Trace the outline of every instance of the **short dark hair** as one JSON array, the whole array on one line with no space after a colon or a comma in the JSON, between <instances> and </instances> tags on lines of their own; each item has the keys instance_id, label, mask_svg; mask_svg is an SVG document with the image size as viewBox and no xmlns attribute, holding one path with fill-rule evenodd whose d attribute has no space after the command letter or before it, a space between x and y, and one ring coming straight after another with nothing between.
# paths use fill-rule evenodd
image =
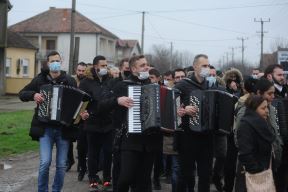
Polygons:
<instances>
[{"instance_id":1,"label":"short dark hair","mask_svg":"<svg viewBox=\"0 0 288 192\"><path fill-rule=\"evenodd\" d=\"M208 59L208 56L204 54L199 54L194 57L193 65L195 65L198 61L201 57L202 58Z\"/></svg>"},{"instance_id":2,"label":"short dark hair","mask_svg":"<svg viewBox=\"0 0 288 192\"><path fill-rule=\"evenodd\" d=\"M181 68L178 68L174 70L174 75L173 75L175 78L175 73L178 72L183 72L185 75L186 77L186 73L185 70Z\"/></svg>"},{"instance_id":3,"label":"short dark hair","mask_svg":"<svg viewBox=\"0 0 288 192\"><path fill-rule=\"evenodd\" d=\"M136 55L132 57L131 57L129 61L129 66L130 68L134 66L135 66L136 61L140 60L141 59L145 58L145 56L143 55Z\"/></svg>"},{"instance_id":4,"label":"short dark hair","mask_svg":"<svg viewBox=\"0 0 288 192\"><path fill-rule=\"evenodd\" d=\"M251 95L250 98L249 96L245 102L245 106L249 109L254 110L252 111L256 111L256 109L266 100L261 96L255 95Z\"/></svg>"},{"instance_id":5,"label":"short dark hair","mask_svg":"<svg viewBox=\"0 0 288 192\"><path fill-rule=\"evenodd\" d=\"M244 89L249 93L256 93L256 89L255 86L258 80L253 78L249 76L250 77L247 77L244 81Z\"/></svg>"},{"instance_id":6,"label":"short dark hair","mask_svg":"<svg viewBox=\"0 0 288 192\"><path fill-rule=\"evenodd\" d=\"M76 65L79 66L79 65L82 66L87 67L87 64L83 62L80 62Z\"/></svg>"},{"instance_id":7,"label":"short dark hair","mask_svg":"<svg viewBox=\"0 0 288 192\"><path fill-rule=\"evenodd\" d=\"M149 75L155 75L156 77L160 77L160 72L156 69L154 68L149 70Z\"/></svg>"},{"instance_id":8,"label":"short dark hair","mask_svg":"<svg viewBox=\"0 0 288 192\"><path fill-rule=\"evenodd\" d=\"M272 87L275 85L267 79L263 78L262 78L256 83L255 87L255 91L257 94L258 90L261 95L262 95Z\"/></svg>"},{"instance_id":9,"label":"short dark hair","mask_svg":"<svg viewBox=\"0 0 288 192\"><path fill-rule=\"evenodd\" d=\"M128 58L124 58L120 60L119 65L118 63L119 68L122 68L124 64L124 62L129 62L129 59Z\"/></svg>"},{"instance_id":10,"label":"short dark hair","mask_svg":"<svg viewBox=\"0 0 288 192\"><path fill-rule=\"evenodd\" d=\"M104 56L100 55L96 56L93 60L93 65L97 65L98 64L100 60L106 60L106 58Z\"/></svg>"},{"instance_id":11,"label":"short dark hair","mask_svg":"<svg viewBox=\"0 0 288 192\"><path fill-rule=\"evenodd\" d=\"M54 51L52 51L48 53L47 56L47 61L49 61L49 57L51 56L58 55L61 57L59 53L60 52Z\"/></svg>"},{"instance_id":12,"label":"short dark hair","mask_svg":"<svg viewBox=\"0 0 288 192\"><path fill-rule=\"evenodd\" d=\"M274 64L267 66L267 67L264 72L264 76L266 79L268 75L273 73L274 71L274 69L278 68L283 69L283 66L279 64Z\"/></svg>"},{"instance_id":13,"label":"short dark hair","mask_svg":"<svg viewBox=\"0 0 288 192\"><path fill-rule=\"evenodd\" d=\"M166 71L163 75L164 76L168 76L172 75L172 78L174 78L174 72L173 72L169 70L170 71Z\"/></svg>"},{"instance_id":14,"label":"short dark hair","mask_svg":"<svg viewBox=\"0 0 288 192\"><path fill-rule=\"evenodd\" d=\"M211 65L208 67L211 69L215 69L215 67Z\"/></svg>"}]
</instances>

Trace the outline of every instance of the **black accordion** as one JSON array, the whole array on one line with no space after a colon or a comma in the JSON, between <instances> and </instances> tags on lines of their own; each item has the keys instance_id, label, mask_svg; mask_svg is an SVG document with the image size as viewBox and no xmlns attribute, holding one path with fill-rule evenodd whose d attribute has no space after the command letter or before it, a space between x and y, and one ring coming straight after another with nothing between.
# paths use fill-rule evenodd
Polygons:
<instances>
[{"instance_id":1,"label":"black accordion","mask_svg":"<svg viewBox=\"0 0 288 192\"><path fill-rule=\"evenodd\" d=\"M272 101L272 105L275 107L276 111L276 120L279 126L280 130L287 130L288 128L288 99L284 98L277 98Z\"/></svg>"},{"instance_id":2,"label":"black accordion","mask_svg":"<svg viewBox=\"0 0 288 192\"><path fill-rule=\"evenodd\" d=\"M177 130L181 122L181 118L177 116L177 110L180 106L180 97L178 96L179 97L176 96L177 90L168 87L162 86L160 88L160 101L161 121L161 127L164 128L168 129Z\"/></svg>"},{"instance_id":3,"label":"black accordion","mask_svg":"<svg viewBox=\"0 0 288 192\"><path fill-rule=\"evenodd\" d=\"M128 133L147 133L152 132L156 129L159 129L161 125L160 116L160 86L156 84L151 84L147 85L142 85L144 86L136 85L128 85L128 95L133 101L133 107L128 109Z\"/></svg>"},{"instance_id":4,"label":"black accordion","mask_svg":"<svg viewBox=\"0 0 288 192\"><path fill-rule=\"evenodd\" d=\"M40 86L40 93L45 100L38 106L38 120L42 122L60 123L61 124L67 126L71 125L77 117L78 114L81 108L84 103L90 100L90 96L86 93L76 88L70 86L58 85L54 85L49 84Z\"/></svg>"},{"instance_id":5,"label":"black accordion","mask_svg":"<svg viewBox=\"0 0 288 192\"><path fill-rule=\"evenodd\" d=\"M190 97L190 105L195 106L198 110L195 116L189 118L189 127L192 131L199 132L205 132L215 130L225 133L229 134L232 129L234 118L234 106L238 99L233 95L223 91L217 90L196 90L191 92Z\"/></svg>"}]
</instances>

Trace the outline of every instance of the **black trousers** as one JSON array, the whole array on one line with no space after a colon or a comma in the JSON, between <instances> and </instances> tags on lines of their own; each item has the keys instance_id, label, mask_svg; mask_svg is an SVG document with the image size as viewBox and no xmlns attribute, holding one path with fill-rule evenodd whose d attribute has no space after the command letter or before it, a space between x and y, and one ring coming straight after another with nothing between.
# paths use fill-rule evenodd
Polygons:
<instances>
[{"instance_id":1,"label":"black trousers","mask_svg":"<svg viewBox=\"0 0 288 192\"><path fill-rule=\"evenodd\" d=\"M88 148L87 139L87 135L86 131L83 130L83 127L79 127L79 131L77 140L77 144L78 162L78 166L81 172L86 172L87 170L87 163L86 161ZM84 125L79 125L82 126Z\"/></svg>"},{"instance_id":2,"label":"black trousers","mask_svg":"<svg viewBox=\"0 0 288 192\"><path fill-rule=\"evenodd\" d=\"M179 157L180 167L181 174L183 175L183 184L179 183L176 187L176 192L182 192L186 190L187 185L191 192L193 192L194 187L195 183L195 168L197 165L198 183L198 192L210 192L210 177L212 173L213 151L213 135L200 135L202 136L196 135L185 135L185 133L180 139ZM184 146L188 144L190 146Z\"/></svg>"},{"instance_id":3,"label":"black trousers","mask_svg":"<svg viewBox=\"0 0 288 192\"><path fill-rule=\"evenodd\" d=\"M97 175L99 164L101 148L103 151L103 181L110 181L111 179L112 154L113 144L114 135L114 131L110 131L106 133L101 133L89 132L87 133L88 149L88 176L90 180L93 179L97 179L98 175Z\"/></svg>"},{"instance_id":4,"label":"black trousers","mask_svg":"<svg viewBox=\"0 0 288 192\"><path fill-rule=\"evenodd\" d=\"M215 134L214 137L214 145L213 143L215 161L214 162L213 173L213 177L215 177L218 179L222 179L223 175L225 162L226 158L227 150L227 135L219 135Z\"/></svg>"},{"instance_id":5,"label":"black trousers","mask_svg":"<svg viewBox=\"0 0 288 192\"><path fill-rule=\"evenodd\" d=\"M74 161L73 148L73 142L71 141L70 140L68 153L67 156L67 164L74 164L75 160Z\"/></svg>"},{"instance_id":6,"label":"black trousers","mask_svg":"<svg viewBox=\"0 0 288 192\"><path fill-rule=\"evenodd\" d=\"M155 152L136 151L121 151L121 158L120 162L121 164L121 168L118 183L118 192L127 192L129 191L129 187L131 187L133 192L152 192L151 181L151 175L153 164L153 162L155 158Z\"/></svg>"},{"instance_id":7,"label":"black trousers","mask_svg":"<svg viewBox=\"0 0 288 192\"><path fill-rule=\"evenodd\" d=\"M120 164L121 157L120 153L121 154L119 150L114 150L113 155L113 161L112 174L113 188L113 192L118 192L118 182L120 173L120 169L121 163Z\"/></svg>"},{"instance_id":8,"label":"black trousers","mask_svg":"<svg viewBox=\"0 0 288 192\"><path fill-rule=\"evenodd\" d=\"M227 145L227 154L224 169L224 188L225 192L232 192L234 187L236 172L237 158L238 150L236 146L235 147L234 134L232 133L228 136Z\"/></svg>"},{"instance_id":9,"label":"black trousers","mask_svg":"<svg viewBox=\"0 0 288 192\"><path fill-rule=\"evenodd\" d=\"M282 157L282 161L280 165L275 174L275 183L277 191L278 192L288 192L288 144L285 144L283 147Z\"/></svg>"},{"instance_id":10,"label":"black trousers","mask_svg":"<svg viewBox=\"0 0 288 192\"><path fill-rule=\"evenodd\" d=\"M155 156L153 170L153 179L155 180L159 180L160 176L160 175L163 171L163 156L162 152L157 152L157 154Z\"/></svg>"}]
</instances>

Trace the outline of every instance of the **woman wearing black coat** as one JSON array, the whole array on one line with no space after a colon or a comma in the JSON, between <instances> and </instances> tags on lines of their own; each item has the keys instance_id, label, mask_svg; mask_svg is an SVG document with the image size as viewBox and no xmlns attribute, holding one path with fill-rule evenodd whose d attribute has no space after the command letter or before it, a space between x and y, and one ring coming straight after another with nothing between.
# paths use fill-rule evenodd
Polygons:
<instances>
[{"instance_id":1,"label":"woman wearing black coat","mask_svg":"<svg viewBox=\"0 0 288 192\"><path fill-rule=\"evenodd\" d=\"M245 104L247 108L243 117L240 122L239 127L237 131L237 137L239 153L238 154L238 166L235 189L236 192L243 192L247 191L245 181L244 166L246 171L252 174L258 173L268 169L270 164L271 157L272 151L272 143L275 139L275 136L272 130L269 126L267 119L268 115L268 106L267 102L263 97L259 96L251 96L246 100Z\"/></svg>"}]
</instances>

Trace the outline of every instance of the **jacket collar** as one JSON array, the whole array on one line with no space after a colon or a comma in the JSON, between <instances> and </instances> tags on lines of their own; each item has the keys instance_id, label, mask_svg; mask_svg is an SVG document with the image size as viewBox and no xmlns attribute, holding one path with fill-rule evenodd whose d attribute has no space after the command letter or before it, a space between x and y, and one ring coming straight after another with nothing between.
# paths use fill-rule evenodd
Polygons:
<instances>
[{"instance_id":1,"label":"jacket collar","mask_svg":"<svg viewBox=\"0 0 288 192\"><path fill-rule=\"evenodd\" d=\"M265 140L271 143L275 140L275 136L272 130L272 128L269 122L264 119L256 112L250 109L246 108L245 114L244 115L241 121L244 121L248 123L254 130L257 134Z\"/></svg>"}]
</instances>

